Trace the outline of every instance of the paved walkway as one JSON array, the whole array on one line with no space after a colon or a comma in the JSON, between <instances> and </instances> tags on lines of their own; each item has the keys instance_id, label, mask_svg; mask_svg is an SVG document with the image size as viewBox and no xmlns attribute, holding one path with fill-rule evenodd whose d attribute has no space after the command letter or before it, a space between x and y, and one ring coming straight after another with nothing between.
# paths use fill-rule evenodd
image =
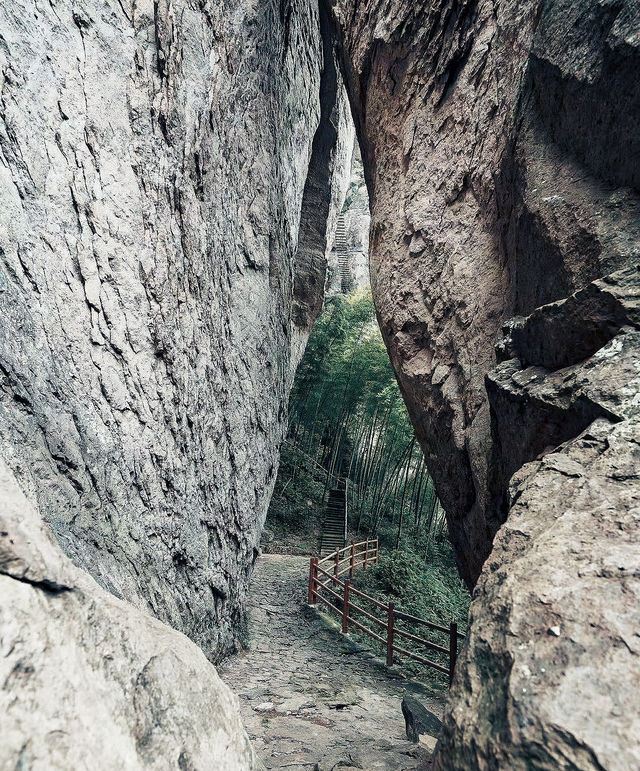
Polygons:
<instances>
[{"instance_id":1,"label":"paved walkway","mask_svg":"<svg viewBox=\"0 0 640 771\"><path fill-rule=\"evenodd\" d=\"M225 661L219 668L220 675L239 696L245 725L257 752L268 769L286 768L319 771L354 769L404 771L430 768L428 750L406 740L400 702L408 683L390 674L371 656L350 642L306 605L307 558L286 555L265 555L259 559L254 575L249 605L249 649ZM440 717L442 700L422 696L421 701Z\"/></svg>"}]
</instances>

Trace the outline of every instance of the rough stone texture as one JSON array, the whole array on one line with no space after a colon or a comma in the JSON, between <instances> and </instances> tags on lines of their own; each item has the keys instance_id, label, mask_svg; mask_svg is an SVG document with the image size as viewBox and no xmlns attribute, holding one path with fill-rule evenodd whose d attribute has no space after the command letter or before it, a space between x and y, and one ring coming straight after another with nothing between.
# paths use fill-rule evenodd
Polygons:
<instances>
[{"instance_id":1,"label":"rough stone texture","mask_svg":"<svg viewBox=\"0 0 640 771\"><path fill-rule=\"evenodd\" d=\"M565 301L544 307L516 325L505 346L520 357L501 364L488 376L495 432L504 455L513 454L513 465L548 442L539 459L523 465L510 480L508 522L500 529L473 598L469 638L459 662L435 765L437 769L579 769L619 771L640 767L640 549L640 300L637 268L609 276ZM582 312L585 324L614 329L624 320L629 322L582 362L583 339L572 357L563 332L578 323ZM540 364L564 359L565 367L551 371ZM539 338L540 327L548 333Z\"/></svg>"},{"instance_id":2,"label":"rough stone texture","mask_svg":"<svg viewBox=\"0 0 640 771\"><path fill-rule=\"evenodd\" d=\"M313 315L294 320L294 304L310 296L317 312L319 291L314 273L295 263L301 215L304 238L321 244L327 232L315 233L303 203L305 188L316 186L339 209L337 172L346 169L351 137L336 141L346 113L335 67L324 61L317 4L310 0L256 2L65 0L44 5L36 0L15 0L0 9L0 390L0 451L74 563L87 569L101 585L190 635L211 657L232 645L276 469L290 381Z\"/></svg>"},{"instance_id":3,"label":"rough stone texture","mask_svg":"<svg viewBox=\"0 0 640 771\"><path fill-rule=\"evenodd\" d=\"M243 770L260 768L242 725L237 702L200 649L186 637L102 589L87 573L77 568L65 557L31 503L25 498L4 461L0 461L0 713L2 717L2 739L0 743L0 769L13 769L142 769Z\"/></svg>"},{"instance_id":4,"label":"rough stone texture","mask_svg":"<svg viewBox=\"0 0 640 771\"><path fill-rule=\"evenodd\" d=\"M410 694L406 694L403 698L401 706L403 715L405 719L405 732L409 740L415 743L419 742L421 736L426 735L437 737L441 731L442 725L440 719L429 710L425 708L421 701L420 701Z\"/></svg>"},{"instance_id":5,"label":"rough stone texture","mask_svg":"<svg viewBox=\"0 0 640 771\"><path fill-rule=\"evenodd\" d=\"M355 111L370 196L372 283L382 332L449 523L461 570L470 585L480 577L472 609L471 633L458 669L435 766L442 769L622 769L638 767L640 659L638 655L638 411L640 340L637 327L640 250L640 90L640 5L632 0L421 0L333 0L330 4L343 53L346 82ZM504 324L508 337L500 345L493 354Z\"/></svg>"},{"instance_id":6,"label":"rough stone texture","mask_svg":"<svg viewBox=\"0 0 640 771\"><path fill-rule=\"evenodd\" d=\"M511 316L529 314L539 305L561 299L594 280L640 259L640 204L638 194L640 94L637 88L640 48L637 34L640 6L630 0L517 0L474 0L370 1L334 0L330 4L344 56L344 67L365 164L372 210L371 253L372 284L381 327L413 421L445 509L462 572L471 585L477 579L497 529L506 517L504 488L496 487L492 475L501 461L494 454L484 377L495 361L493 348L502 324Z\"/></svg>"}]
</instances>

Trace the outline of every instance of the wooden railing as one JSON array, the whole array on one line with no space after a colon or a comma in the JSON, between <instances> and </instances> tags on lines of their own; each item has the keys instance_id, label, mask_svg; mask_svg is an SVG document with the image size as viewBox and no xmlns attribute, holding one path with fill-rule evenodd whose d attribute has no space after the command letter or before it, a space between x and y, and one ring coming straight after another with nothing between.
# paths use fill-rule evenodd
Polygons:
<instances>
[{"instance_id":1,"label":"wooden railing","mask_svg":"<svg viewBox=\"0 0 640 771\"><path fill-rule=\"evenodd\" d=\"M394 652L448 675L451 685L458 653L458 641L465 636L457 631L457 623L452 620L448 626L433 623L421 618L396 610L393 602L383 603L350 585L354 568L378 564L379 556L378 538L354 543L323 558L312 557L310 564L309 587L309 605L316 606L319 602L341 617L343 633L348 633L350 624L386 647L386 665L393 666ZM443 644L418 636L406 628L404 624L421 626L434 633L447 636L448 640ZM423 647L438 654L442 662L435 661L397 644L396 637L410 641L413 645ZM371 612L354 603L352 599L354 595L361 600L370 603L376 610ZM380 633L376 632L360 620L353 617L354 613L378 626ZM379 619L375 614L378 609L386 615ZM340 576L348 572L350 576L341 581Z\"/></svg>"}]
</instances>

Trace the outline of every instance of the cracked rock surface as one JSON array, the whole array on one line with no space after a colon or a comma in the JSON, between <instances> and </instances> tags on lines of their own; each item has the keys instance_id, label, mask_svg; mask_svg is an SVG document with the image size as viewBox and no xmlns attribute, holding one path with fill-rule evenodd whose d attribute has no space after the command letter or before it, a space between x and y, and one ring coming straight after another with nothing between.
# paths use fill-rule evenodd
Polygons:
<instances>
[{"instance_id":1,"label":"cracked rock surface","mask_svg":"<svg viewBox=\"0 0 640 771\"><path fill-rule=\"evenodd\" d=\"M624 771L640 766L640 711L637 698L640 677L640 363L638 266L606 276L565 300L538 308L531 316L512 320L499 347L500 356L511 356L487 376L496 445L509 461L508 520L501 528L477 586L470 611L470 634L459 661L435 768L495 769L572 769ZM591 329L592 352L586 356L585 339L576 330ZM526 463L533 452L538 459Z\"/></svg>"},{"instance_id":2,"label":"cracked rock surface","mask_svg":"<svg viewBox=\"0 0 640 771\"><path fill-rule=\"evenodd\" d=\"M2 717L2 739L0 745L0 769L94 769L116 770L125 769L220 769L240 771L260 768L242 725L237 701L200 650L190 639L102 589L86 572L74 566L62 552L30 502L24 496L4 461L0 461L0 713Z\"/></svg>"},{"instance_id":3,"label":"cracked rock surface","mask_svg":"<svg viewBox=\"0 0 640 771\"><path fill-rule=\"evenodd\" d=\"M637 544L640 540L638 431L640 352L638 305L640 250L640 90L640 5L634 0L364 0L331 0L362 151L371 204L371 268L373 291L383 336L448 521L461 572L476 587L465 654L460 658L435 764L440 769L625 769L638 767L639 684Z\"/></svg>"},{"instance_id":4,"label":"cracked rock surface","mask_svg":"<svg viewBox=\"0 0 640 771\"><path fill-rule=\"evenodd\" d=\"M640 161L638 131L640 108L637 75L640 64L640 7L635 0L419 0L364 1L334 0L330 4L342 49L346 77L362 151L371 204L371 276L378 317L403 394L446 512L461 571L471 586L477 580L495 534L508 513L503 504L508 476L496 487L494 471L504 460L495 454L485 376L495 363L494 348L503 323L513 316L526 316L539 306L565 298L596 279L640 261Z\"/></svg>"},{"instance_id":5,"label":"cracked rock surface","mask_svg":"<svg viewBox=\"0 0 640 771\"><path fill-rule=\"evenodd\" d=\"M212 658L233 646L251 569L276 472L292 373L322 299L324 247L347 184L352 137L346 129L346 104L328 43L323 45L318 5L310 0L283 2L154 2L14 0L0 10L0 450L72 562L87 569L101 585L189 635ZM326 203L320 217L310 221L309 188Z\"/></svg>"}]
</instances>

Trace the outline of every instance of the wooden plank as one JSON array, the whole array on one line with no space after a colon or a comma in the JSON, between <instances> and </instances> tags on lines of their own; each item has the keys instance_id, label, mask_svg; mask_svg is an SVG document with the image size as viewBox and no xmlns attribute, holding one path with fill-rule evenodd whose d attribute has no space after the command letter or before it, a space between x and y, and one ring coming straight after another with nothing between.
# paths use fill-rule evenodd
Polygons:
<instances>
[{"instance_id":1,"label":"wooden plank","mask_svg":"<svg viewBox=\"0 0 640 771\"><path fill-rule=\"evenodd\" d=\"M396 645L394 645L393 649L401 654L417 661L425 665L435 669L449 675L449 669L418 655L411 652Z\"/></svg>"},{"instance_id":2,"label":"wooden plank","mask_svg":"<svg viewBox=\"0 0 640 771\"><path fill-rule=\"evenodd\" d=\"M400 629L397 626L395 629L396 634L400 635L406 638L418 643L426 646L433 650L444 653L445 654L449 654L449 649L431 642L422 638L416 636L410 633Z\"/></svg>"},{"instance_id":3,"label":"wooden plank","mask_svg":"<svg viewBox=\"0 0 640 771\"><path fill-rule=\"evenodd\" d=\"M400 611L395 611L396 618L402 620L409 621L421 624L426 626L434 630L440 631L444 633L449 634L449 628L436 624Z\"/></svg>"},{"instance_id":4,"label":"wooden plank","mask_svg":"<svg viewBox=\"0 0 640 771\"><path fill-rule=\"evenodd\" d=\"M342 596L328 588L329 587L325 585L320 582L318 582L324 591L328 592L329 594L337 599L342 602ZM317 596L322 596L318 594L317 594Z\"/></svg>"},{"instance_id":5,"label":"wooden plank","mask_svg":"<svg viewBox=\"0 0 640 771\"><path fill-rule=\"evenodd\" d=\"M342 582L335 578L333 572L330 573L317 566L316 567L317 572L321 573L325 576L329 578L335 583L337 582L338 584L342 586L343 584Z\"/></svg>"},{"instance_id":6,"label":"wooden plank","mask_svg":"<svg viewBox=\"0 0 640 771\"><path fill-rule=\"evenodd\" d=\"M386 645L386 639L377 634L350 616L349 617L349 622L353 624L367 634L380 642L384 645Z\"/></svg>"},{"instance_id":7,"label":"wooden plank","mask_svg":"<svg viewBox=\"0 0 640 771\"><path fill-rule=\"evenodd\" d=\"M322 596L318 594L317 596L316 594L317 599L318 599L327 605L337 613L341 616L341 610L334 605L328 600Z\"/></svg>"},{"instance_id":8,"label":"wooden plank","mask_svg":"<svg viewBox=\"0 0 640 771\"><path fill-rule=\"evenodd\" d=\"M357 589L352 586L351 588L351 592L362 598L371 602L378 607L383 610L387 611L387 606L366 594Z\"/></svg>"},{"instance_id":9,"label":"wooden plank","mask_svg":"<svg viewBox=\"0 0 640 771\"><path fill-rule=\"evenodd\" d=\"M374 616L363 609L356 605L351 600L349 607L354 609L363 615L370 620L378 624L384 628L387 626L386 622L379 619ZM351 586L351 592L353 589Z\"/></svg>"}]
</instances>

